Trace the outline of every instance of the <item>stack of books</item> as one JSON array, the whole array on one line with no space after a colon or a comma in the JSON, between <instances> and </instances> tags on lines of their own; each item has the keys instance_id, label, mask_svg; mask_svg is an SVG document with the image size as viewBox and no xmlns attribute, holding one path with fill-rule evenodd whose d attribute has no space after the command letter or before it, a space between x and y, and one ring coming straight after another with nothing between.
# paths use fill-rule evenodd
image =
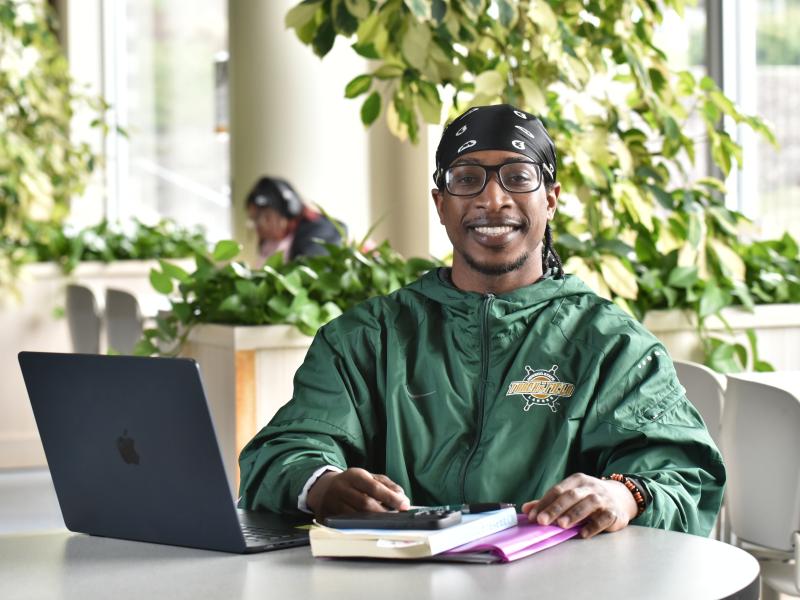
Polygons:
<instances>
[{"instance_id":1,"label":"stack of books","mask_svg":"<svg viewBox=\"0 0 800 600\"><path fill-rule=\"evenodd\" d=\"M580 526L565 529L555 526L545 526L529 523L526 515L517 515L514 508L505 508L500 510L474 514L464 514L461 523L443 529L431 530L345 529L335 529L318 525L314 526L310 533L311 550L314 557L361 557L395 559L429 559L449 561L489 563L513 561L553 546L578 534Z\"/></svg>"}]
</instances>

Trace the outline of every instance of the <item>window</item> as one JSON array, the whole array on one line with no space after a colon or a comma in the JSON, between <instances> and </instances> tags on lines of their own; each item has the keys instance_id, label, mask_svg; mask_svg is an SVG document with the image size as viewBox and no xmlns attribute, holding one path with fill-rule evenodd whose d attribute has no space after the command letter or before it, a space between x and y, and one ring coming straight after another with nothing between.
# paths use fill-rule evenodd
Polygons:
<instances>
[{"instance_id":1,"label":"window","mask_svg":"<svg viewBox=\"0 0 800 600\"><path fill-rule=\"evenodd\" d=\"M112 124L123 128L128 135L112 134L107 142L106 160L108 191L107 215L112 218L136 217L149 222L165 217L175 219L183 225L203 224L212 240L230 236L229 161L228 140L215 105L215 63L227 48L227 3L223 0L208 0L199 3L188 0L106 0L103 4L103 54L105 59L104 94L113 107Z\"/></svg>"},{"instance_id":2,"label":"window","mask_svg":"<svg viewBox=\"0 0 800 600\"><path fill-rule=\"evenodd\" d=\"M786 229L796 238L800 238L800 130L800 0L759 0L757 4L756 57L755 87L756 91L756 112L773 126L779 145L777 149L762 139L757 139L755 151L759 167L757 184L758 202L753 215L761 225L764 234L770 237L780 237Z\"/></svg>"},{"instance_id":3,"label":"window","mask_svg":"<svg viewBox=\"0 0 800 600\"><path fill-rule=\"evenodd\" d=\"M682 15L671 10L664 13L664 19L654 36L654 44L668 55L670 68L675 72L689 70L698 80L709 73L706 63L706 12L704 0L699 0L696 5L685 7ZM710 161L705 125L696 108L692 108L687 102L685 106L688 112L688 117L685 123L681 123L682 128L695 143L695 159L693 165L689 165L689 157L681 156L688 179L675 175L672 182L676 187L709 175Z\"/></svg>"}]
</instances>

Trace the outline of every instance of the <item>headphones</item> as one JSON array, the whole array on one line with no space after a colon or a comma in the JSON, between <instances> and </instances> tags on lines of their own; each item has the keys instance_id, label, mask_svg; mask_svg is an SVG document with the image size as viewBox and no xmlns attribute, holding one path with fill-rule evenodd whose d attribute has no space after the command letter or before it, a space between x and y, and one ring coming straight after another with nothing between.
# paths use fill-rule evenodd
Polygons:
<instances>
[{"instance_id":1,"label":"headphones","mask_svg":"<svg viewBox=\"0 0 800 600\"><path fill-rule=\"evenodd\" d=\"M262 177L254 186L247 198L247 205L254 205L260 208L271 208L277 211L289 219L295 219L302 214L304 206L299 196L289 183L283 179L267 177Z\"/></svg>"}]
</instances>

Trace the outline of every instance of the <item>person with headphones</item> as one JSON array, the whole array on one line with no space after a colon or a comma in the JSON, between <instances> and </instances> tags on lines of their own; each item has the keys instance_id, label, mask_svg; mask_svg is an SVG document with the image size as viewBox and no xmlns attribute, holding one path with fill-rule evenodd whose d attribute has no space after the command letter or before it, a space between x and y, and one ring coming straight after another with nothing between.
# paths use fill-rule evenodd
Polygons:
<instances>
[{"instance_id":1,"label":"person with headphones","mask_svg":"<svg viewBox=\"0 0 800 600\"><path fill-rule=\"evenodd\" d=\"M275 253L281 251L287 261L302 255L310 256L328 254L323 243L341 243L345 225L334 222L305 204L291 185L283 179L271 177L262 177L256 183L245 200L248 217L255 227L258 237L259 256L263 260Z\"/></svg>"}]
</instances>

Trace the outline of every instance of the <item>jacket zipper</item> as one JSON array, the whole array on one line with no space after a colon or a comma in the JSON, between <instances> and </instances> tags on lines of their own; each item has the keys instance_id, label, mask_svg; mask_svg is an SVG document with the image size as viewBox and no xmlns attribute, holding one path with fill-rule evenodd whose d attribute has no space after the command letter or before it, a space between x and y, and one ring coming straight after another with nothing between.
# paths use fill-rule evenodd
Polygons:
<instances>
[{"instance_id":1,"label":"jacket zipper","mask_svg":"<svg viewBox=\"0 0 800 600\"><path fill-rule=\"evenodd\" d=\"M486 388L486 381L488 374L489 352L489 337L488 326L490 308L495 298L494 294L487 294L484 299L482 310L480 326L481 361L480 378L478 398L478 412L479 418L476 435L472 445L462 468L461 479L461 495L462 503L467 503L465 488L467 471L469 464L475 453L481 440L484 416L484 411Z\"/></svg>"}]
</instances>

